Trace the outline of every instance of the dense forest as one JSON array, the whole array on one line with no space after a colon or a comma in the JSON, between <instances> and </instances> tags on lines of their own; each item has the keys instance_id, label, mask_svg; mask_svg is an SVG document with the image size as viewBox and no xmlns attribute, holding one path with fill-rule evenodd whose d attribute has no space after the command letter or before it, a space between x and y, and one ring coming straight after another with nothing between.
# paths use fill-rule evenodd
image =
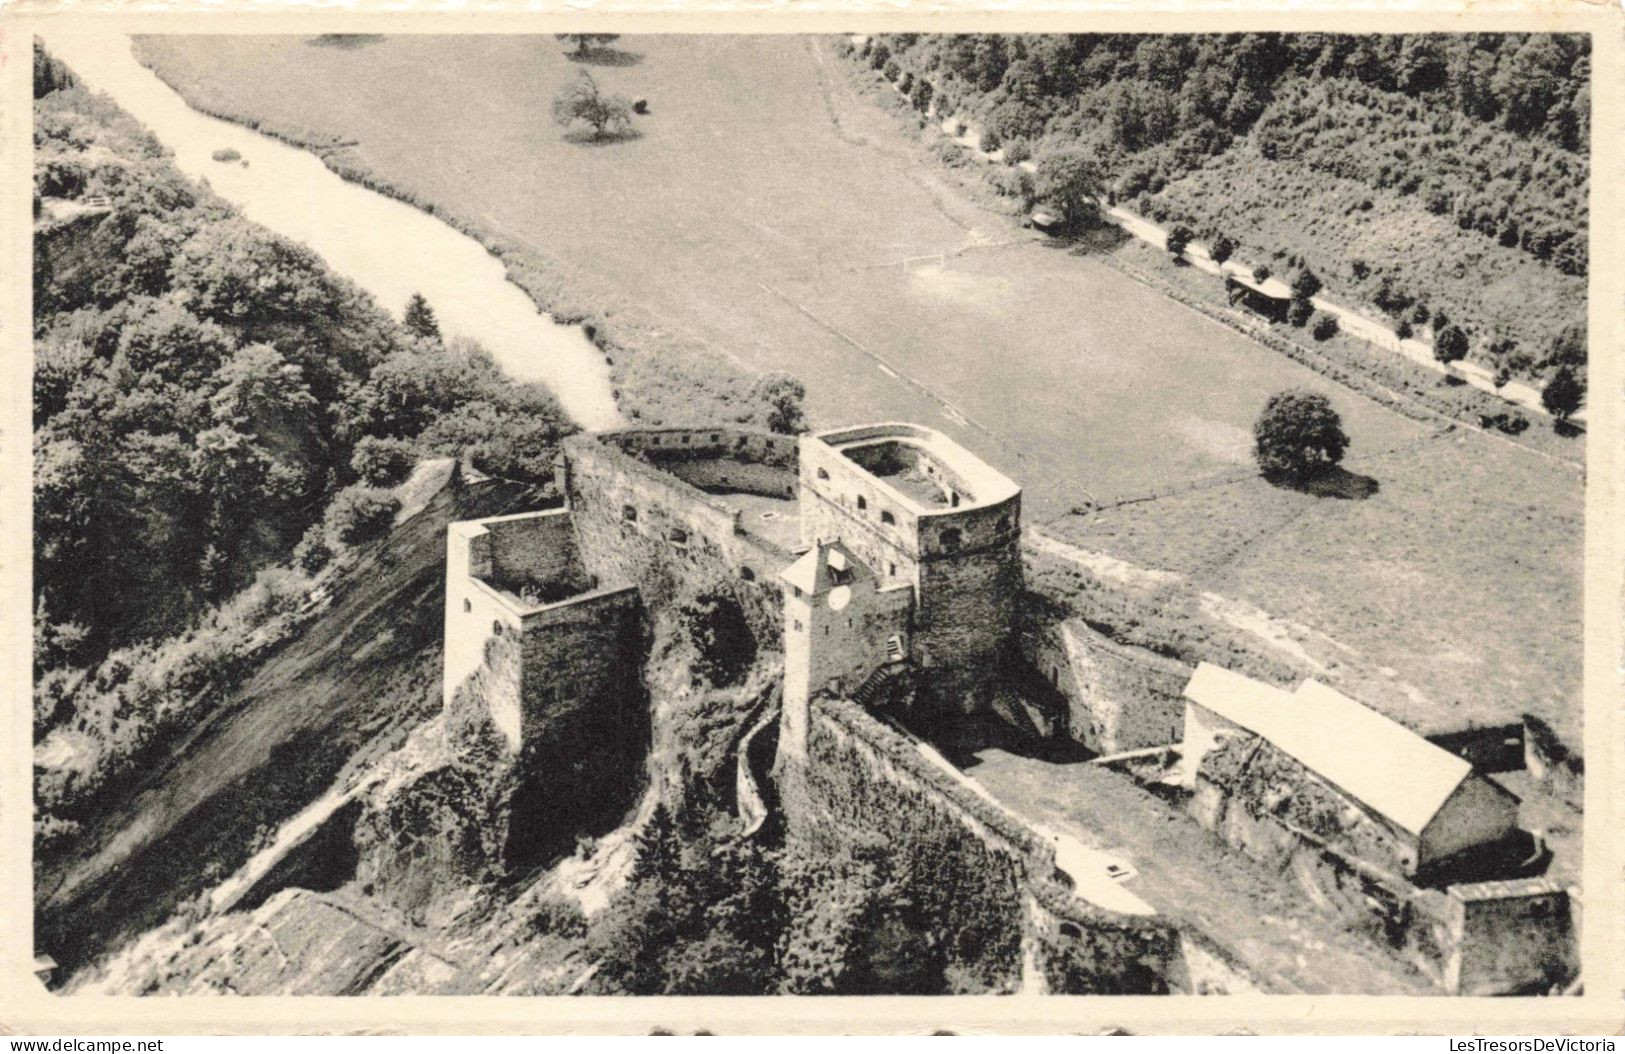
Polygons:
<instances>
[{"instance_id":1,"label":"dense forest","mask_svg":"<svg viewBox=\"0 0 1625 1054\"><path fill-rule=\"evenodd\" d=\"M480 347L439 337L431 306L415 302L404 326L304 248L268 233L174 169L160 143L109 101L74 84L73 74L36 48L35 93L35 739L71 734L36 781L40 829L61 836L96 793L220 691L251 628L305 598L311 579L335 554L388 528L398 504L392 492L421 457L455 455L493 476L546 483L558 439L573 429L548 390L507 380Z\"/></svg>"},{"instance_id":2,"label":"dense forest","mask_svg":"<svg viewBox=\"0 0 1625 1054\"><path fill-rule=\"evenodd\" d=\"M1573 327L1583 326L1591 94L1589 39L1582 35L1520 34L947 35L896 34L864 42L861 60L907 86L917 109L962 116L982 128L984 148L1003 147L1009 160L1060 147L1081 147L1099 164L1107 196L1159 221L1190 224L1201 238L1225 238L1292 267L1316 269L1333 296L1359 298L1408 323L1443 310L1473 336L1475 353L1528 376L1576 358Z\"/></svg>"}]
</instances>

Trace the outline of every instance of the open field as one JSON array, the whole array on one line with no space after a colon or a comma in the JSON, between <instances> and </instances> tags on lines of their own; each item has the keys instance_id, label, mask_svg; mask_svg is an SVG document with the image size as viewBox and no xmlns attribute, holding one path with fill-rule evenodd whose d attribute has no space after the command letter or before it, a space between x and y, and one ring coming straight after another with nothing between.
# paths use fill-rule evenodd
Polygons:
<instances>
[{"instance_id":1,"label":"open field","mask_svg":"<svg viewBox=\"0 0 1625 1054\"><path fill-rule=\"evenodd\" d=\"M343 143L342 164L552 261L559 286L601 289L657 318L664 332L725 350L751 369L787 369L805 380L815 423L906 417L944 429L1025 485L1028 523L1051 521L1088 500L1110 501L1217 475L1239 481L1055 524L1075 544L1183 575L1182 588L1248 602L1342 642L1355 663L1419 688L1418 715L1543 713L1575 743L1580 648L1581 478L1573 468L1476 432L1444 434L1350 392L1101 263L1050 248L960 196L886 114L862 100L818 42L792 37L644 37L619 40L613 60L590 68L607 88L650 102L634 139L596 146L567 141L546 117L553 91L576 71L551 37L383 38L346 48L314 46L302 38L163 38L143 41L145 59L194 103L308 143ZM1290 385L1330 392L1352 440L1350 469L1378 482L1367 500L1316 498L1272 488L1248 473L1250 423L1268 394Z\"/></svg>"}]
</instances>

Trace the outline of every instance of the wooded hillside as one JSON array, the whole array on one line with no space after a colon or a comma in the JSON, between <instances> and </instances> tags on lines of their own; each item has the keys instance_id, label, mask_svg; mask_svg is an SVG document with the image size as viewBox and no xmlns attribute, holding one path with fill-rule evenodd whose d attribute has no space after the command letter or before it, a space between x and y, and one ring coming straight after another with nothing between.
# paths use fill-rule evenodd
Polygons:
<instances>
[{"instance_id":1,"label":"wooded hillside","mask_svg":"<svg viewBox=\"0 0 1625 1054\"><path fill-rule=\"evenodd\" d=\"M1586 36L1538 34L1331 35L1321 34L1143 35L898 35L874 39L862 58L879 70L893 64L932 84L933 113L961 116L984 129L984 145L1020 157L1063 146L1081 146L1097 159L1114 200L1162 222L1190 224L1201 237L1228 236L1251 258L1275 260L1276 270L1313 268L1334 298L1364 302L1420 328L1443 314L1470 333L1474 357L1537 378L1561 363L1583 363L1589 153L1590 55Z\"/></svg>"}]
</instances>

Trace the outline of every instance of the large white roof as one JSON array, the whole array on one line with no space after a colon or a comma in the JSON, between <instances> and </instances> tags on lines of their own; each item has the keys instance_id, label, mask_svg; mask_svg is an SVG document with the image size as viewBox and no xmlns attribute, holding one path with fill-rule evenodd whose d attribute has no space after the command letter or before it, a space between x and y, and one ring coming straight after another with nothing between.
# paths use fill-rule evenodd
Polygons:
<instances>
[{"instance_id":1,"label":"large white roof","mask_svg":"<svg viewBox=\"0 0 1625 1054\"><path fill-rule=\"evenodd\" d=\"M1470 764L1370 708L1317 681L1307 680L1292 694L1209 663L1201 663L1185 690L1186 697L1224 718L1255 733L1355 799L1409 833L1419 835L1472 770Z\"/></svg>"}]
</instances>

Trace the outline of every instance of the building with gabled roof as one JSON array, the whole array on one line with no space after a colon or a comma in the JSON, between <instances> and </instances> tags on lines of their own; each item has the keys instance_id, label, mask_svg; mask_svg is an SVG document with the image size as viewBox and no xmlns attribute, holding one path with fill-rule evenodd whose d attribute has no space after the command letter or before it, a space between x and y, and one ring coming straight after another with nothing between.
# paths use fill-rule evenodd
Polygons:
<instances>
[{"instance_id":1,"label":"building with gabled roof","mask_svg":"<svg viewBox=\"0 0 1625 1054\"><path fill-rule=\"evenodd\" d=\"M1182 781L1194 789L1203 778L1226 783L1226 789L1266 812L1284 816L1295 807L1298 822L1335 846L1409 877L1467 852L1504 841L1517 830L1518 799L1507 790L1473 770L1471 765L1376 711L1313 679L1290 692L1204 662L1188 682ZM1327 796L1293 785L1292 771L1301 771L1347 805L1342 809L1329 809ZM1223 750L1226 741L1260 740L1244 753ZM1295 765L1279 765L1282 756Z\"/></svg>"}]
</instances>

